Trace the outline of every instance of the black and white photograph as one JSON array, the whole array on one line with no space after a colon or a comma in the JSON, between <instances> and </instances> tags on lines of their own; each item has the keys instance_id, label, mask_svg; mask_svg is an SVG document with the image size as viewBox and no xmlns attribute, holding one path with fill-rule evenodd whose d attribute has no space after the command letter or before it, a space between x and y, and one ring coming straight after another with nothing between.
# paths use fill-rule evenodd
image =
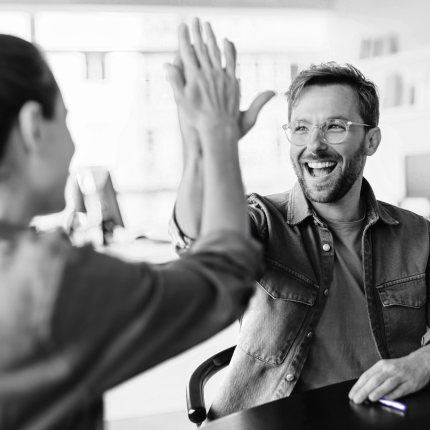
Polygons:
<instances>
[{"instance_id":1,"label":"black and white photograph","mask_svg":"<svg viewBox=\"0 0 430 430\"><path fill-rule=\"evenodd\" d=\"M430 430L430 104L430 4L429 0L115 0L0 0L0 430L238 430Z\"/></svg>"}]
</instances>

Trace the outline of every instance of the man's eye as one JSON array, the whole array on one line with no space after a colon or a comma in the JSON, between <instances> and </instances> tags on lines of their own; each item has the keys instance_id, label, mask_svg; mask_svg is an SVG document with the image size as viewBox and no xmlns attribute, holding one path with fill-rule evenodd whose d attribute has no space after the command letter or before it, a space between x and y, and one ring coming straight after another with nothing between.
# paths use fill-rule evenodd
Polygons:
<instances>
[{"instance_id":1,"label":"man's eye","mask_svg":"<svg viewBox=\"0 0 430 430\"><path fill-rule=\"evenodd\" d=\"M293 127L293 133L304 133L308 132L308 128L302 125L297 125Z\"/></svg>"},{"instance_id":2,"label":"man's eye","mask_svg":"<svg viewBox=\"0 0 430 430\"><path fill-rule=\"evenodd\" d=\"M332 131L344 131L346 130L345 126L341 124L332 123L327 125L327 130Z\"/></svg>"}]
</instances>

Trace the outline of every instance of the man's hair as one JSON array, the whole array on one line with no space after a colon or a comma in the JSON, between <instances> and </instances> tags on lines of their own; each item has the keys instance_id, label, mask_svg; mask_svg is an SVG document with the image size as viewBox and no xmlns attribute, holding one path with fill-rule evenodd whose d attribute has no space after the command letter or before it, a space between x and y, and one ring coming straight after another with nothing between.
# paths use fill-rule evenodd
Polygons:
<instances>
[{"instance_id":1,"label":"man's hair","mask_svg":"<svg viewBox=\"0 0 430 430\"><path fill-rule=\"evenodd\" d=\"M353 89L357 96L358 100L358 109L363 122L371 126L377 126L379 122L379 102L378 91L376 85L365 77L359 70L350 64L339 64L335 62L328 62L317 65L311 65L309 69L304 70L297 75L293 80L286 94L289 106L288 109L288 120L291 121L292 110L299 100L300 95L304 88L311 86L347 85Z\"/></svg>"},{"instance_id":2,"label":"man's hair","mask_svg":"<svg viewBox=\"0 0 430 430\"><path fill-rule=\"evenodd\" d=\"M47 119L52 119L55 112L55 104L58 91L57 85L52 73L43 56L36 46L17 37L0 34L0 162L5 151L9 135L21 108L27 101L37 101L42 107L43 116Z\"/></svg>"}]
</instances>

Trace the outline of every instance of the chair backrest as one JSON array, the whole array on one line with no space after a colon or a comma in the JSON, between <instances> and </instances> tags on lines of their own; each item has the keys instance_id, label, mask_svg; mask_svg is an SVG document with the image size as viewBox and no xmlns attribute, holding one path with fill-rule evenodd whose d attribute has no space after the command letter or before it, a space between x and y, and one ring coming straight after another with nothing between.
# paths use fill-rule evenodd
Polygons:
<instances>
[{"instance_id":1,"label":"chair backrest","mask_svg":"<svg viewBox=\"0 0 430 430\"><path fill-rule=\"evenodd\" d=\"M196 423L198 428L206 418L207 414L204 398L204 386L209 379L219 371L229 365L236 346L233 346L220 352L211 357L198 366L191 376L188 383L186 396L187 400L187 404L188 416L191 422Z\"/></svg>"}]
</instances>

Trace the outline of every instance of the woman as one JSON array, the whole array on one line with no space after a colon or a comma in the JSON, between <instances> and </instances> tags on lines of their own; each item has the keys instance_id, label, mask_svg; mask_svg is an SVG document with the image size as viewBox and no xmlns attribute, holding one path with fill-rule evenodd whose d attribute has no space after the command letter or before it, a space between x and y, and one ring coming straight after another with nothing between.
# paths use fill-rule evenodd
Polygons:
<instances>
[{"instance_id":1,"label":"woman","mask_svg":"<svg viewBox=\"0 0 430 430\"><path fill-rule=\"evenodd\" d=\"M54 78L42 55L35 46L16 37L0 35L0 406L0 429L102 429L102 395L108 389L208 338L229 324L242 313L252 290L252 281L260 267L260 247L249 238L246 212L238 160L237 142L239 137L239 89L234 73L234 46L229 42L225 43L226 69L211 64L208 52L220 54L213 34L208 26L206 58L200 56L200 64L194 55L187 28L183 25L178 33L182 66L166 65L182 117L198 135L204 160L204 212L199 238L190 253L178 261L163 265L133 264L96 253L91 247L73 248L62 233L40 235L26 227L34 216L59 211L64 208L64 188L74 147L66 125L67 111ZM199 23L194 21L193 29L195 40L203 44Z\"/></svg>"}]
</instances>

